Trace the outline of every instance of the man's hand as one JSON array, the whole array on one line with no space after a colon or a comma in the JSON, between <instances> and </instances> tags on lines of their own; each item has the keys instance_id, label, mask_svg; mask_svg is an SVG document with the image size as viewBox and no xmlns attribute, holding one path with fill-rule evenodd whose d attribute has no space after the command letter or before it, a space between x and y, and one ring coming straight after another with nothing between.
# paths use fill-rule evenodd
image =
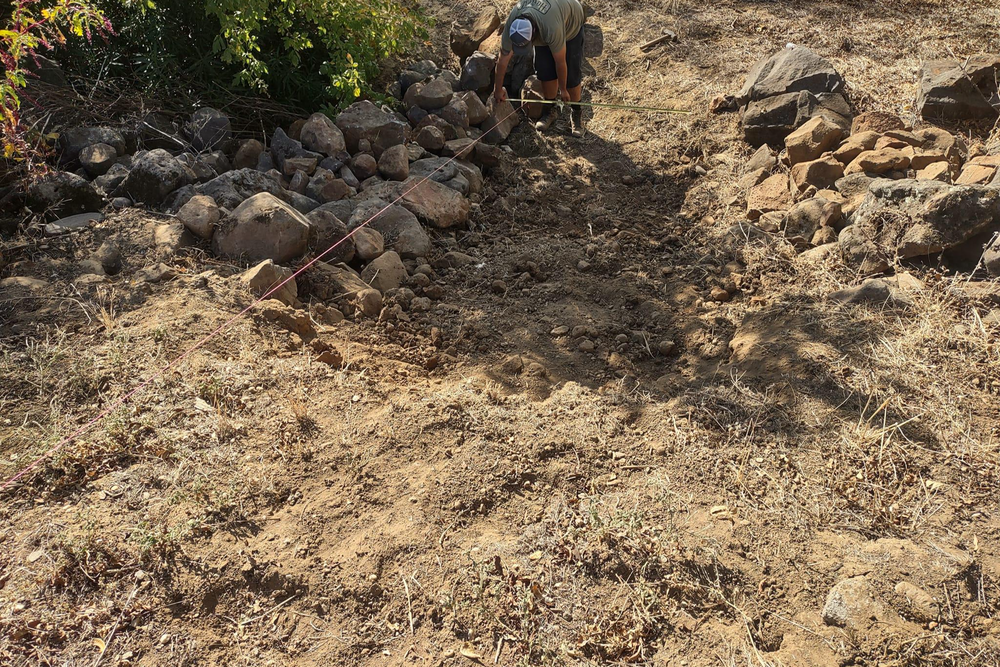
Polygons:
<instances>
[{"instance_id":1,"label":"man's hand","mask_svg":"<svg viewBox=\"0 0 1000 667\"><path fill-rule=\"evenodd\" d=\"M496 103L501 103L508 99L507 93L504 87L500 86L495 89L494 96Z\"/></svg>"},{"instance_id":2,"label":"man's hand","mask_svg":"<svg viewBox=\"0 0 1000 667\"><path fill-rule=\"evenodd\" d=\"M571 98L569 92L565 90L561 90L560 92L561 100L566 103L570 103L571 102Z\"/></svg>"}]
</instances>

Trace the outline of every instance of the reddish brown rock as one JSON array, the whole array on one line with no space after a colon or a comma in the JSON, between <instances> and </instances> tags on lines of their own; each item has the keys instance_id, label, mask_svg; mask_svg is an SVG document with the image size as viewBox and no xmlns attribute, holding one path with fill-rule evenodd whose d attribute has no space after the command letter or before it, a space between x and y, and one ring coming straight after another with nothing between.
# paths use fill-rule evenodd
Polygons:
<instances>
[{"instance_id":1,"label":"reddish brown rock","mask_svg":"<svg viewBox=\"0 0 1000 667\"><path fill-rule=\"evenodd\" d=\"M757 220L762 214L772 211L784 211L791 207L792 203L791 194L788 187L788 178L783 174L776 174L767 178L758 185L752 188L747 197L748 219Z\"/></svg>"},{"instance_id":2,"label":"reddish brown rock","mask_svg":"<svg viewBox=\"0 0 1000 667\"><path fill-rule=\"evenodd\" d=\"M789 180L791 188L796 191L803 192L810 186L820 189L832 187L838 179L844 176L844 165L831 155L819 159L794 165L790 171Z\"/></svg>"}]
</instances>

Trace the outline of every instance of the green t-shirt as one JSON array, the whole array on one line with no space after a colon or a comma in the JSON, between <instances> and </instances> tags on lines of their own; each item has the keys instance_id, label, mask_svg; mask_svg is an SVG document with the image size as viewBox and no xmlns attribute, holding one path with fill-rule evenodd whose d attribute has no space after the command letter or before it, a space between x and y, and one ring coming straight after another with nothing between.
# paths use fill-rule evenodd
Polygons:
<instances>
[{"instance_id":1,"label":"green t-shirt","mask_svg":"<svg viewBox=\"0 0 1000 667\"><path fill-rule=\"evenodd\" d=\"M512 48L509 32L511 22L521 16L530 17L537 29L532 40L533 46L548 46L554 54L562 51L567 41L577 36L585 21L584 10L579 0L519 0L510 13L504 28L501 47L504 52L510 52Z\"/></svg>"}]
</instances>

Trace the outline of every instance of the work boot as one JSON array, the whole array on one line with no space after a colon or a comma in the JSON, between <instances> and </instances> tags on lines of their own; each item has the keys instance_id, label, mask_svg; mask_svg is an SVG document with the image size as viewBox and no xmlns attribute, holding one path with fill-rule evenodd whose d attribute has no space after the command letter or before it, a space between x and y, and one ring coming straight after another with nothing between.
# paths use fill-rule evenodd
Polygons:
<instances>
[{"instance_id":1,"label":"work boot","mask_svg":"<svg viewBox=\"0 0 1000 667\"><path fill-rule=\"evenodd\" d=\"M542 114L535 124L535 129L539 131L546 131L557 121L560 114L560 106L553 104L544 104Z\"/></svg>"},{"instance_id":2,"label":"work boot","mask_svg":"<svg viewBox=\"0 0 1000 667\"><path fill-rule=\"evenodd\" d=\"M571 132L574 137L581 138L585 136L586 132L586 127L583 115L583 108L580 106L575 106L572 108L571 119Z\"/></svg>"}]
</instances>

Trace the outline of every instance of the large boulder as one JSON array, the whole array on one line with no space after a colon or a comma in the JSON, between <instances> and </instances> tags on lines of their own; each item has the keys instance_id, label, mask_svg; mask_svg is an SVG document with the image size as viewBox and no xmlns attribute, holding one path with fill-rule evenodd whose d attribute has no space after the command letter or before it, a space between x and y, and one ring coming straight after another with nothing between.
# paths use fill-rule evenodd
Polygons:
<instances>
[{"instance_id":1,"label":"large boulder","mask_svg":"<svg viewBox=\"0 0 1000 667\"><path fill-rule=\"evenodd\" d=\"M423 223L439 229L443 229L466 224L471 206L469 201L458 192L438 182L411 176L408 180L403 182L400 189L403 194L399 202L405 208L410 211Z\"/></svg>"},{"instance_id":2,"label":"large boulder","mask_svg":"<svg viewBox=\"0 0 1000 667\"><path fill-rule=\"evenodd\" d=\"M126 143L121 133L110 128L102 127L74 127L66 130L60 134L58 141L60 152L60 164L66 165L77 162L82 150L88 146L99 144L107 144L114 148L118 156L125 154L126 150Z\"/></svg>"},{"instance_id":3,"label":"large boulder","mask_svg":"<svg viewBox=\"0 0 1000 667\"><path fill-rule=\"evenodd\" d=\"M980 56L961 61L954 59L946 59L926 61L921 64L917 106L922 117L929 119L965 119L996 118L1000 112L1000 99L997 94L997 79L1000 74L1000 56Z\"/></svg>"},{"instance_id":4,"label":"large boulder","mask_svg":"<svg viewBox=\"0 0 1000 667\"><path fill-rule=\"evenodd\" d=\"M456 94L456 99L460 100L465 103L469 125L479 126L489 116L489 111L486 106L474 91L463 91Z\"/></svg>"},{"instance_id":5,"label":"large boulder","mask_svg":"<svg viewBox=\"0 0 1000 667\"><path fill-rule=\"evenodd\" d=\"M474 91L487 92L492 88L495 65L495 59L490 55L477 51L470 56L463 65L460 80L460 88L464 91Z\"/></svg>"},{"instance_id":6,"label":"large boulder","mask_svg":"<svg viewBox=\"0 0 1000 667\"><path fill-rule=\"evenodd\" d=\"M245 168L227 172L207 182L194 187L198 194L209 196L220 206L231 210L235 208L248 198L260 192L266 192L279 197L285 197L283 190L279 184L265 174L254 169Z\"/></svg>"},{"instance_id":7,"label":"large boulder","mask_svg":"<svg viewBox=\"0 0 1000 667\"><path fill-rule=\"evenodd\" d=\"M418 87L414 86L410 89L416 91L412 97L412 102L423 109L429 111L443 107L451 101L454 93L452 85L443 77L437 77Z\"/></svg>"},{"instance_id":8,"label":"large boulder","mask_svg":"<svg viewBox=\"0 0 1000 667\"><path fill-rule=\"evenodd\" d=\"M505 142L513 130L519 123L520 119L509 100L497 104L491 97L488 117L483 122L480 127L485 134L482 140L491 144L499 144Z\"/></svg>"},{"instance_id":9,"label":"large boulder","mask_svg":"<svg viewBox=\"0 0 1000 667\"><path fill-rule=\"evenodd\" d=\"M308 150L333 156L346 150L346 145L343 134L334 122L323 113L314 113L301 128L300 140L303 147Z\"/></svg>"},{"instance_id":10,"label":"large boulder","mask_svg":"<svg viewBox=\"0 0 1000 667\"><path fill-rule=\"evenodd\" d=\"M123 183L122 187L129 198L136 202L140 202L153 206L159 206L170 193L190 182L190 173L182 162L163 149L154 149L138 158Z\"/></svg>"},{"instance_id":11,"label":"large boulder","mask_svg":"<svg viewBox=\"0 0 1000 667\"><path fill-rule=\"evenodd\" d=\"M785 138L793 131L815 116L822 116L835 125L841 127L845 134L850 126L850 107L845 97L838 93L823 93L818 95L805 91L800 91L778 95L750 102L744 111L742 120L745 140L752 145L758 146L766 143L776 147L782 145Z\"/></svg>"},{"instance_id":12,"label":"large boulder","mask_svg":"<svg viewBox=\"0 0 1000 667\"><path fill-rule=\"evenodd\" d=\"M184 126L183 131L194 149L199 152L215 149L230 139L232 135L230 119L223 113L213 108L203 107L194 112L189 120Z\"/></svg>"},{"instance_id":13,"label":"large boulder","mask_svg":"<svg viewBox=\"0 0 1000 667\"><path fill-rule=\"evenodd\" d=\"M350 217L350 227L354 228L370 220L368 226L382 234L387 249L395 251L401 258L408 259L427 256L431 250L431 239L412 212L398 205L390 205L379 199L373 199L360 204Z\"/></svg>"},{"instance_id":14,"label":"large boulder","mask_svg":"<svg viewBox=\"0 0 1000 667\"><path fill-rule=\"evenodd\" d=\"M456 24L452 29L450 37L451 49L460 60L470 57L477 51L484 40L497 31L501 24L501 20L495 8L491 6L487 6L472 20L463 25Z\"/></svg>"},{"instance_id":15,"label":"large boulder","mask_svg":"<svg viewBox=\"0 0 1000 667\"><path fill-rule=\"evenodd\" d=\"M53 171L43 176L31 185L28 194L28 206L50 220L82 213L98 211L106 205L106 201L90 182L75 174L68 172Z\"/></svg>"},{"instance_id":16,"label":"large boulder","mask_svg":"<svg viewBox=\"0 0 1000 667\"><path fill-rule=\"evenodd\" d=\"M381 109L367 99L353 104L338 115L336 123L344 135L347 149L353 154L358 151L358 142L362 139L368 139L376 158L380 156L385 149L391 146L404 143L409 139L409 124L392 113Z\"/></svg>"},{"instance_id":17,"label":"large boulder","mask_svg":"<svg viewBox=\"0 0 1000 667\"><path fill-rule=\"evenodd\" d=\"M933 180L905 179L901 180L879 179L870 184L867 195L853 215L853 226L870 239L882 255L904 259L936 253L960 244L976 235L1000 229L1000 189L983 186L955 186Z\"/></svg>"},{"instance_id":18,"label":"large boulder","mask_svg":"<svg viewBox=\"0 0 1000 667\"><path fill-rule=\"evenodd\" d=\"M829 62L804 46L790 46L767 58L758 62L751 70L743 87L736 96L740 105L774 96L805 91L815 94L824 93L841 93L845 88L845 81Z\"/></svg>"},{"instance_id":19,"label":"large boulder","mask_svg":"<svg viewBox=\"0 0 1000 667\"><path fill-rule=\"evenodd\" d=\"M214 234L212 246L216 254L245 260L256 263L268 259L280 264L286 263L306 252L310 231L309 222L302 214L269 193L263 192L250 197L224 218Z\"/></svg>"},{"instance_id":20,"label":"large boulder","mask_svg":"<svg viewBox=\"0 0 1000 667\"><path fill-rule=\"evenodd\" d=\"M401 144L386 149L382 154L377 163L378 172L387 180L404 181L408 178L409 172L409 165L408 154L405 146Z\"/></svg>"}]
</instances>

